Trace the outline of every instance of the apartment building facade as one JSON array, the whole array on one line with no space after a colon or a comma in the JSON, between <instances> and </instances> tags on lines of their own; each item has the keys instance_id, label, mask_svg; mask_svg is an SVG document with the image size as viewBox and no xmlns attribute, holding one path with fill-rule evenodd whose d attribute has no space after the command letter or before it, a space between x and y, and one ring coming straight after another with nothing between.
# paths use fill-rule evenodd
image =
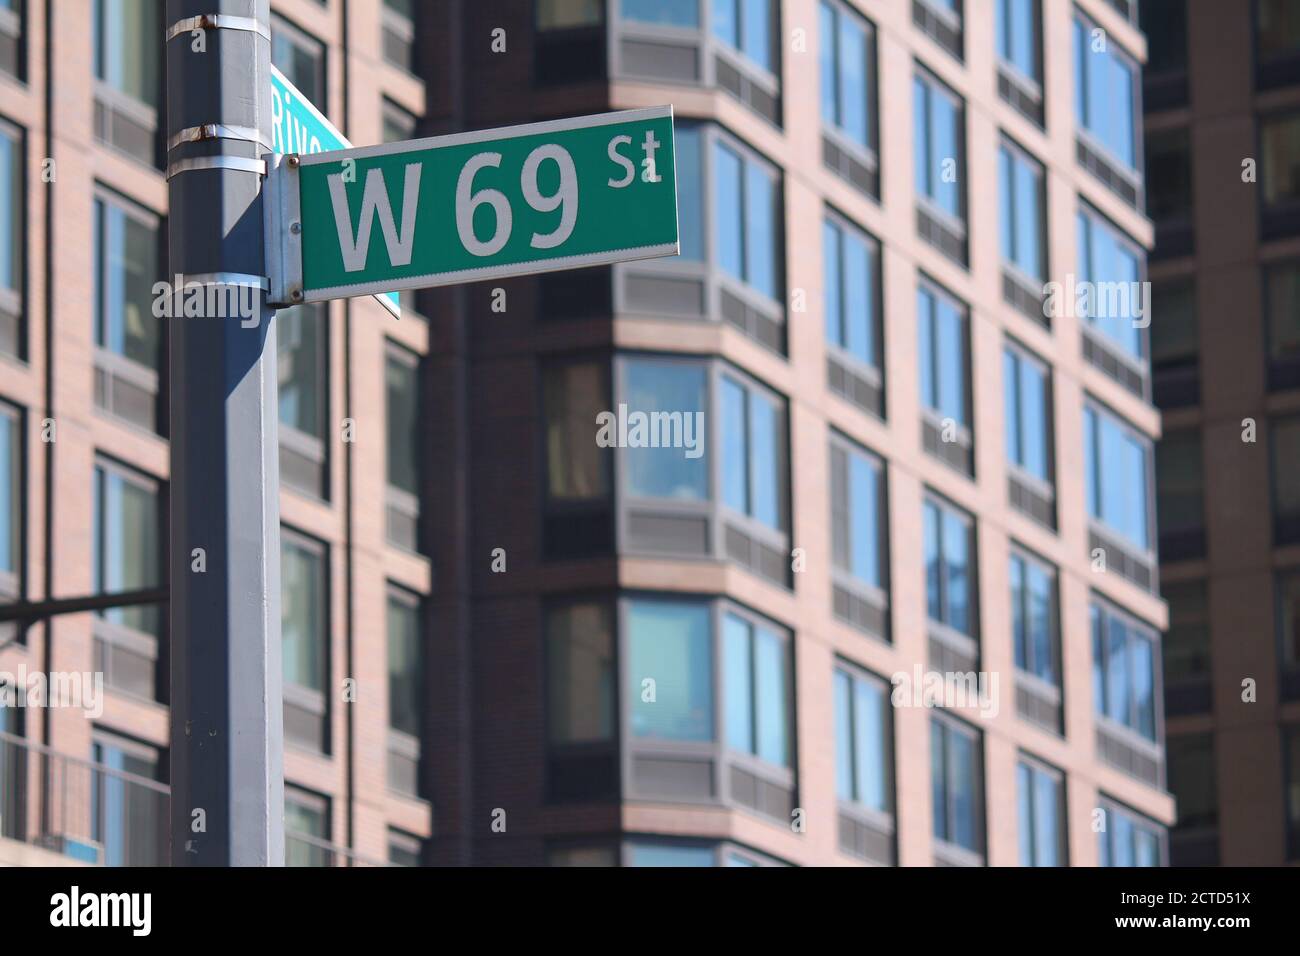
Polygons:
<instances>
[{"instance_id":1,"label":"apartment building facade","mask_svg":"<svg viewBox=\"0 0 1300 956\"><path fill-rule=\"evenodd\" d=\"M1160 547L1164 593L1171 615L1164 656L1170 789L1178 799L1178 821L1170 836L1173 864L1281 865L1300 856L1300 711L1296 680L1300 626L1300 543L1297 530L1300 450L1300 228L1296 166L1300 139L1300 4L1265 0L1236 7L1197 1L1143 0L1143 18L1149 18L1150 60L1145 80L1148 207L1157 231L1151 269L1157 321L1151 326L1155 395L1166 429L1157 449Z\"/></svg>"},{"instance_id":2,"label":"apartment building facade","mask_svg":"<svg viewBox=\"0 0 1300 956\"><path fill-rule=\"evenodd\" d=\"M290 863L380 862L503 865L1163 865L1175 812L1165 786L1162 632L1168 623L1156 568L1155 411L1148 330L1134 289L1153 243L1140 121L1146 41L1126 0L516 0L494 4L275 0L273 59L357 144L671 102L675 108L680 257L423 292L398 322L366 299L280 314L287 829ZM147 586L161 573L167 468L163 329L144 322L142 288L165 243L166 185L157 161L157 70L147 67L158 5L100 0L93 20L31 0L0 25L18 51L4 83L11 243L0 311L15 316L4 396L13 596L30 599ZM0 650L0 669L104 670L109 686L103 717L7 710L5 781L15 845L122 862L158 849L138 833L166 784L165 614L126 610L53 618ZM692 448L605 447L596 441L596 415L622 407L701 423ZM985 695L927 707L922 686L927 670L980 677ZM66 780L43 770L49 746L88 780L77 821L65 820ZM48 155L57 161L54 189L32 177ZM42 441L44 419L57 421L58 442Z\"/></svg>"}]
</instances>

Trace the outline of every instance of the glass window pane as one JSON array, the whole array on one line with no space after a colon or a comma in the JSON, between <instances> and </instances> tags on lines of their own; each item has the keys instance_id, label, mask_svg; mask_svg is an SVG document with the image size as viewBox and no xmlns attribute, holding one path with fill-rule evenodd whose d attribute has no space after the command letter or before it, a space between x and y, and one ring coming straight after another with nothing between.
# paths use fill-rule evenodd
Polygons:
<instances>
[{"instance_id":1,"label":"glass window pane","mask_svg":"<svg viewBox=\"0 0 1300 956\"><path fill-rule=\"evenodd\" d=\"M778 192L771 177L754 163L745 163L745 279L752 287L770 297L779 299L777 251L778 243Z\"/></svg>"},{"instance_id":2,"label":"glass window pane","mask_svg":"<svg viewBox=\"0 0 1300 956\"><path fill-rule=\"evenodd\" d=\"M687 124L675 124L674 142L678 199L679 245L681 258L701 262L704 257L704 238L702 186L703 174L700 131L698 127Z\"/></svg>"},{"instance_id":3,"label":"glass window pane","mask_svg":"<svg viewBox=\"0 0 1300 956\"><path fill-rule=\"evenodd\" d=\"M715 144L712 184L714 189L714 215L717 245L717 264L725 271L739 280L745 280L744 229L742 200L743 168L739 156L726 146Z\"/></svg>"},{"instance_id":4,"label":"glass window pane","mask_svg":"<svg viewBox=\"0 0 1300 956\"><path fill-rule=\"evenodd\" d=\"M754 652L756 697L757 757L779 766L788 766L790 762L789 734L787 726L788 716L788 663L787 645L780 637L760 627L754 631Z\"/></svg>"},{"instance_id":5,"label":"glass window pane","mask_svg":"<svg viewBox=\"0 0 1300 956\"><path fill-rule=\"evenodd\" d=\"M865 806L883 813L891 811L888 721L889 705L885 690L871 681L860 679L854 681L854 704L856 756L856 786L857 800Z\"/></svg>"},{"instance_id":6,"label":"glass window pane","mask_svg":"<svg viewBox=\"0 0 1300 956\"><path fill-rule=\"evenodd\" d=\"M279 378L279 417L281 423L309 436L325 439L325 334L323 309L313 306L295 306L277 314L277 355Z\"/></svg>"},{"instance_id":7,"label":"glass window pane","mask_svg":"<svg viewBox=\"0 0 1300 956\"><path fill-rule=\"evenodd\" d=\"M836 10L825 0L819 2L819 68L821 113L824 123L840 126L840 110L837 59L838 51L836 21L838 16Z\"/></svg>"},{"instance_id":8,"label":"glass window pane","mask_svg":"<svg viewBox=\"0 0 1300 956\"><path fill-rule=\"evenodd\" d=\"M947 606L947 624L960 632L974 635L974 624L970 602L972 586L971 582L969 529L964 522L952 515L946 513L943 518L944 536L944 554Z\"/></svg>"},{"instance_id":9,"label":"glass window pane","mask_svg":"<svg viewBox=\"0 0 1300 956\"><path fill-rule=\"evenodd\" d=\"M948 735L940 722L932 719L930 749L931 761L933 834L937 839L950 840L948 792L948 760L946 746Z\"/></svg>"},{"instance_id":10,"label":"glass window pane","mask_svg":"<svg viewBox=\"0 0 1300 956\"><path fill-rule=\"evenodd\" d=\"M743 31L743 52L757 64L769 70L773 69L772 40L772 17L771 0L741 0L742 5Z\"/></svg>"},{"instance_id":11,"label":"glass window pane","mask_svg":"<svg viewBox=\"0 0 1300 956\"><path fill-rule=\"evenodd\" d=\"M842 348L847 345L847 331L845 327L845 302L841 292L844 279L841 259L843 252L843 231L831 221L826 221L823 226L824 262L824 303L827 341Z\"/></svg>"},{"instance_id":12,"label":"glass window pane","mask_svg":"<svg viewBox=\"0 0 1300 956\"><path fill-rule=\"evenodd\" d=\"M715 852L711 846L682 846L659 844L640 843L631 845L630 865L634 867L711 867L715 865Z\"/></svg>"},{"instance_id":13,"label":"glass window pane","mask_svg":"<svg viewBox=\"0 0 1300 956\"><path fill-rule=\"evenodd\" d=\"M726 738L729 748L753 755L756 751L754 735L755 709L753 681L753 666L751 654L751 625L729 613L724 617L723 630L724 691Z\"/></svg>"},{"instance_id":14,"label":"glass window pane","mask_svg":"<svg viewBox=\"0 0 1300 956\"><path fill-rule=\"evenodd\" d=\"M1029 623L1026 612L1026 601L1027 597L1026 580L1027 564L1023 558L1013 554L1009 562L1009 571L1015 663L1018 668L1025 671L1031 671L1031 650L1028 634Z\"/></svg>"},{"instance_id":15,"label":"glass window pane","mask_svg":"<svg viewBox=\"0 0 1300 956\"><path fill-rule=\"evenodd\" d=\"M713 705L709 610L703 605L638 601L628 604L627 615L629 657L628 668L628 688L633 736L707 742L713 739Z\"/></svg>"},{"instance_id":16,"label":"glass window pane","mask_svg":"<svg viewBox=\"0 0 1300 956\"><path fill-rule=\"evenodd\" d=\"M1027 564L1028 591L1027 596L1029 632L1032 636L1033 666L1032 673L1047 682L1057 685L1055 642L1055 578L1036 564Z\"/></svg>"},{"instance_id":17,"label":"glass window pane","mask_svg":"<svg viewBox=\"0 0 1300 956\"><path fill-rule=\"evenodd\" d=\"M835 728L836 777L836 795L841 800L850 801L856 798L855 783L853 721L852 707L853 679L843 671L836 670L833 677L833 701Z\"/></svg>"},{"instance_id":18,"label":"glass window pane","mask_svg":"<svg viewBox=\"0 0 1300 956\"><path fill-rule=\"evenodd\" d=\"M1272 206L1300 201L1300 164L1295 163L1295 157L1300 155L1300 112L1290 115L1267 119L1261 122L1261 147L1262 151L1261 172L1265 205Z\"/></svg>"},{"instance_id":19,"label":"glass window pane","mask_svg":"<svg viewBox=\"0 0 1300 956\"><path fill-rule=\"evenodd\" d=\"M951 773L949 784L952 803L953 831L950 840L960 846L973 851L978 851L976 809L976 759L973 741L964 734L950 731L948 735Z\"/></svg>"},{"instance_id":20,"label":"glass window pane","mask_svg":"<svg viewBox=\"0 0 1300 956\"><path fill-rule=\"evenodd\" d=\"M1300 8L1291 0L1257 0L1255 5L1256 19L1255 35L1259 60L1277 59L1300 51Z\"/></svg>"},{"instance_id":21,"label":"glass window pane","mask_svg":"<svg viewBox=\"0 0 1300 956\"><path fill-rule=\"evenodd\" d=\"M609 608L602 603L581 603L552 609L547 616L547 656L548 690L547 705L549 738L552 743L579 743L612 740L614 724L614 668L613 639Z\"/></svg>"},{"instance_id":22,"label":"glass window pane","mask_svg":"<svg viewBox=\"0 0 1300 956\"><path fill-rule=\"evenodd\" d=\"M1019 866L1030 867L1035 865L1034 843L1036 835L1034 816L1033 787L1030 768L1020 762L1017 766L1017 803L1019 826Z\"/></svg>"},{"instance_id":23,"label":"glass window pane","mask_svg":"<svg viewBox=\"0 0 1300 956\"><path fill-rule=\"evenodd\" d=\"M95 474L96 541L94 574L97 593L108 594L153 587L161 584L161 533L158 500L154 491L112 469L96 465ZM119 626L155 635L161 634L161 614L156 606L113 607L100 612L103 618Z\"/></svg>"},{"instance_id":24,"label":"glass window pane","mask_svg":"<svg viewBox=\"0 0 1300 956\"><path fill-rule=\"evenodd\" d=\"M392 351L387 355L385 366L387 438L387 479L389 485L413 495L418 494L418 451L419 447L418 406L418 368L414 355Z\"/></svg>"},{"instance_id":25,"label":"glass window pane","mask_svg":"<svg viewBox=\"0 0 1300 956\"><path fill-rule=\"evenodd\" d=\"M1060 866L1064 861L1060 858L1061 830L1059 782L1045 772L1034 772L1034 794L1033 792L1035 835L1034 845L1036 866Z\"/></svg>"},{"instance_id":26,"label":"glass window pane","mask_svg":"<svg viewBox=\"0 0 1300 956\"><path fill-rule=\"evenodd\" d=\"M24 239L21 233L23 227L22 204L25 193L23 183L23 161L20 137L0 125L0 289L20 293L22 284Z\"/></svg>"},{"instance_id":27,"label":"glass window pane","mask_svg":"<svg viewBox=\"0 0 1300 956\"><path fill-rule=\"evenodd\" d=\"M880 552L881 548L879 518L881 514L879 487L880 475L874 462L860 454L850 454L848 458L849 476L852 565L851 569L854 576L876 587L882 587Z\"/></svg>"},{"instance_id":28,"label":"glass window pane","mask_svg":"<svg viewBox=\"0 0 1300 956\"><path fill-rule=\"evenodd\" d=\"M624 19L656 24L683 27L698 27L699 0L621 0L621 13Z\"/></svg>"},{"instance_id":29,"label":"glass window pane","mask_svg":"<svg viewBox=\"0 0 1300 956\"><path fill-rule=\"evenodd\" d=\"M941 564L940 531L941 519L938 507L932 502L926 501L923 506L923 532L926 564L927 610L929 619L942 622Z\"/></svg>"},{"instance_id":30,"label":"glass window pane","mask_svg":"<svg viewBox=\"0 0 1300 956\"><path fill-rule=\"evenodd\" d=\"M420 735L421 711L421 658L419 613L416 605L390 595L387 602L389 723L393 729L415 736Z\"/></svg>"},{"instance_id":31,"label":"glass window pane","mask_svg":"<svg viewBox=\"0 0 1300 956\"><path fill-rule=\"evenodd\" d=\"M846 340L843 344L849 353L865 364L877 366L874 344L875 322L875 302L873 291L876 282L875 259L872 251L862 239L850 233L845 235L845 328Z\"/></svg>"},{"instance_id":32,"label":"glass window pane","mask_svg":"<svg viewBox=\"0 0 1300 956\"><path fill-rule=\"evenodd\" d=\"M920 395L924 406L936 412L939 408L939 397L934 373L935 323L934 315L936 306L934 295L921 288L917 297L917 320L919 339L918 356Z\"/></svg>"},{"instance_id":33,"label":"glass window pane","mask_svg":"<svg viewBox=\"0 0 1300 956\"><path fill-rule=\"evenodd\" d=\"M626 361L624 368L626 403L629 415L641 413L647 416L654 412L679 413L682 418L684 435L686 423L700 421L705 411L706 371L703 365L645 360ZM688 457L686 449L631 446L630 438L624 453L628 494L634 497L704 500L708 497L707 455ZM697 448L707 448L706 435L697 435Z\"/></svg>"},{"instance_id":34,"label":"glass window pane","mask_svg":"<svg viewBox=\"0 0 1300 956\"><path fill-rule=\"evenodd\" d=\"M868 38L865 30L850 16L840 18L841 28L839 39L840 87L842 94L842 107L839 126L851 139L863 146L872 146L869 136L870 122L869 115L870 103L869 90L870 76Z\"/></svg>"},{"instance_id":35,"label":"glass window pane","mask_svg":"<svg viewBox=\"0 0 1300 956\"><path fill-rule=\"evenodd\" d=\"M546 369L543 380L548 496L555 501L576 501L602 499L607 493L607 462L604 450L596 443L597 415L607 407L604 365L592 362L570 364Z\"/></svg>"},{"instance_id":36,"label":"glass window pane","mask_svg":"<svg viewBox=\"0 0 1300 956\"><path fill-rule=\"evenodd\" d=\"M95 204L99 239L96 299L100 314L96 327L96 342L99 346L151 369L157 369L160 361L160 321L153 316L153 286L160 262L157 230L113 204L97 199Z\"/></svg>"},{"instance_id":37,"label":"glass window pane","mask_svg":"<svg viewBox=\"0 0 1300 956\"><path fill-rule=\"evenodd\" d=\"M1133 723L1130 704L1133 698L1130 681L1130 672L1132 665L1128 651L1128 633L1122 621L1112 615L1107 623L1106 682L1106 715L1117 722L1131 727Z\"/></svg>"},{"instance_id":38,"label":"glass window pane","mask_svg":"<svg viewBox=\"0 0 1300 956\"><path fill-rule=\"evenodd\" d=\"M721 440L723 459L723 501L729 507L743 514L750 514L749 459L749 432L747 418L748 404L745 389L730 378L724 377L722 381L722 431Z\"/></svg>"},{"instance_id":39,"label":"glass window pane","mask_svg":"<svg viewBox=\"0 0 1300 956\"><path fill-rule=\"evenodd\" d=\"M161 47L155 40L162 26L161 0L95 0L94 21L95 34L94 43L96 76L101 82L150 106L157 108L160 89L159 74Z\"/></svg>"},{"instance_id":40,"label":"glass window pane","mask_svg":"<svg viewBox=\"0 0 1300 956\"><path fill-rule=\"evenodd\" d=\"M1042 368L1029 361L1021 361L1020 368L1021 419L1023 442L1023 458L1020 463L1029 474L1045 482L1050 479L1048 461L1050 443L1048 437L1048 413L1046 377Z\"/></svg>"},{"instance_id":41,"label":"glass window pane","mask_svg":"<svg viewBox=\"0 0 1300 956\"><path fill-rule=\"evenodd\" d=\"M774 403L766 398L751 392L749 396L750 426L750 459L749 463L752 497L752 516L770 528L779 529L783 527L781 493L782 459L781 450L783 446L782 415Z\"/></svg>"},{"instance_id":42,"label":"glass window pane","mask_svg":"<svg viewBox=\"0 0 1300 956\"><path fill-rule=\"evenodd\" d=\"M282 537L281 547L282 605L282 641L283 675L286 684L318 691L324 691L325 656L327 636L325 632L326 610L326 590L323 557L319 554Z\"/></svg>"}]
</instances>

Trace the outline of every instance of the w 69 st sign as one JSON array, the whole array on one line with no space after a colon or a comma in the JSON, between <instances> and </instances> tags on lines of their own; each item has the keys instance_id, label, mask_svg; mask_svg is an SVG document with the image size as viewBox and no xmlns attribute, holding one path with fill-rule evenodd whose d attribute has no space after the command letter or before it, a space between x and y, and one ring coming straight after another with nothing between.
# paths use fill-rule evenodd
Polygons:
<instances>
[{"instance_id":1,"label":"w 69 st sign","mask_svg":"<svg viewBox=\"0 0 1300 956\"><path fill-rule=\"evenodd\" d=\"M678 253L672 107L659 107L284 158L275 165L268 199L271 299L275 304L332 299L382 291L419 288Z\"/></svg>"}]
</instances>

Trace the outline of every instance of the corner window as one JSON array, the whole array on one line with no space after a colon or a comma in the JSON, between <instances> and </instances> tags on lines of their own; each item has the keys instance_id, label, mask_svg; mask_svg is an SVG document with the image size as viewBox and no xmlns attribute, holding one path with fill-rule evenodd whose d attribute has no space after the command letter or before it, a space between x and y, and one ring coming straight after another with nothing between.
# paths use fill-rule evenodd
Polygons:
<instances>
[{"instance_id":1,"label":"corner window","mask_svg":"<svg viewBox=\"0 0 1300 956\"><path fill-rule=\"evenodd\" d=\"M785 822L793 806L793 689L790 634L728 601L676 600L646 597L623 602L627 654L626 685L631 752L629 790L633 798L670 797L687 801L733 803ZM722 793L714 785L713 768L722 763Z\"/></svg>"},{"instance_id":2,"label":"corner window","mask_svg":"<svg viewBox=\"0 0 1300 956\"><path fill-rule=\"evenodd\" d=\"M888 591L889 587L888 536L884 464L881 460L846 438L833 433L830 451L830 486L834 606L836 617L875 636L888 640Z\"/></svg>"},{"instance_id":3,"label":"corner window","mask_svg":"<svg viewBox=\"0 0 1300 956\"><path fill-rule=\"evenodd\" d=\"M629 263L618 266L617 308L631 313L726 321L772 350L784 355L786 343L783 189L780 171L715 125L681 123L675 131L679 208L680 256L651 263Z\"/></svg>"},{"instance_id":4,"label":"corner window","mask_svg":"<svg viewBox=\"0 0 1300 956\"><path fill-rule=\"evenodd\" d=\"M875 35L874 26L838 0L822 0L819 4L819 58L821 113L823 124L823 159L827 166L869 195L879 198L879 181Z\"/></svg>"},{"instance_id":5,"label":"corner window","mask_svg":"<svg viewBox=\"0 0 1300 956\"><path fill-rule=\"evenodd\" d=\"M1136 550L1138 558L1153 551L1150 485L1152 451L1150 440L1122 420L1095 404L1087 403L1084 410L1085 474L1088 514L1119 547ZM1107 567L1114 563L1108 554Z\"/></svg>"},{"instance_id":6,"label":"corner window","mask_svg":"<svg viewBox=\"0 0 1300 956\"><path fill-rule=\"evenodd\" d=\"M1130 199L1124 187L1134 190L1131 201L1135 206L1140 190L1140 158L1138 154L1137 78L1138 70L1135 61L1097 25L1077 12L1074 20L1075 94L1075 113L1080 145L1080 159L1109 186L1121 192L1122 198ZM1111 177L1118 177L1120 182L1111 181Z\"/></svg>"},{"instance_id":7,"label":"corner window","mask_svg":"<svg viewBox=\"0 0 1300 956\"><path fill-rule=\"evenodd\" d=\"M917 194L918 231L922 238L965 268L967 262L966 231L965 159L965 102L929 73L918 70L913 78L915 153L915 182Z\"/></svg>"},{"instance_id":8,"label":"corner window","mask_svg":"<svg viewBox=\"0 0 1300 956\"><path fill-rule=\"evenodd\" d=\"M26 219L24 209L26 190L24 183L24 137L20 129L0 120L0 353L16 358L20 357L22 345L22 323L25 277Z\"/></svg>"},{"instance_id":9,"label":"corner window","mask_svg":"<svg viewBox=\"0 0 1300 956\"><path fill-rule=\"evenodd\" d=\"M1157 739L1156 635L1149 629L1107 605L1094 601L1090 609L1092 631L1094 707L1096 714L1153 742Z\"/></svg>"},{"instance_id":10,"label":"corner window","mask_svg":"<svg viewBox=\"0 0 1300 956\"><path fill-rule=\"evenodd\" d=\"M1019 864L1023 867L1050 867L1066 865L1066 843L1064 781L1060 772L1037 761L1021 756L1016 766L1019 831Z\"/></svg>"},{"instance_id":11,"label":"corner window","mask_svg":"<svg viewBox=\"0 0 1300 956\"><path fill-rule=\"evenodd\" d=\"M937 862L943 865L983 865L985 844L982 746L982 734L961 722L943 715L934 714L930 721L933 832Z\"/></svg>"},{"instance_id":12,"label":"corner window","mask_svg":"<svg viewBox=\"0 0 1300 956\"><path fill-rule=\"evenodd\" d=\"M1165 835L1164 828L1148 818L1104 798L1100 804L1104 812L1104 828L1098 832L1099 865L1103 867L1159 867L1166 864Z\"/></svg>"},{"instance_id":13,"label":"corner window","mask_svg":"<svg viewBox=\"0 0 1300 956\"><path fill-rule=\"evenodd\" d=\"M622 506L620 529L622 551L710 555L735 561L774 583L788 587L788 431L785 400L726 363L677 358L627 357L620 360L618 413L602 425L597 441L621 446ZM720 524L719 537L711 530Z\"/></svg>"}]
</instances>

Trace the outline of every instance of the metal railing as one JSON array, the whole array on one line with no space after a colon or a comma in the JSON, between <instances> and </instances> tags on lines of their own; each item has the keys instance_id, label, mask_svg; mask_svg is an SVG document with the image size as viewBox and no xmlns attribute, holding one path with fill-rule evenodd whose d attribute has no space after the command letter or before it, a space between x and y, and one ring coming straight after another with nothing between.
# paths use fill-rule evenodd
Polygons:
<instances>
[{"instance_id":1,"label":"metal railing","mask_svg":"<svg viewBox=\"0 0 1300 956\"><path fill-rule=\"evenodd\" d=\"M26 738L0 731L0 838L30 844L86 864L104 866L169 866L170 789L166 784L98 762L65 754ZM349 867L389 865L311 835L290 831L285 834L287 866Z\"/></svg>"}]
</instances>

